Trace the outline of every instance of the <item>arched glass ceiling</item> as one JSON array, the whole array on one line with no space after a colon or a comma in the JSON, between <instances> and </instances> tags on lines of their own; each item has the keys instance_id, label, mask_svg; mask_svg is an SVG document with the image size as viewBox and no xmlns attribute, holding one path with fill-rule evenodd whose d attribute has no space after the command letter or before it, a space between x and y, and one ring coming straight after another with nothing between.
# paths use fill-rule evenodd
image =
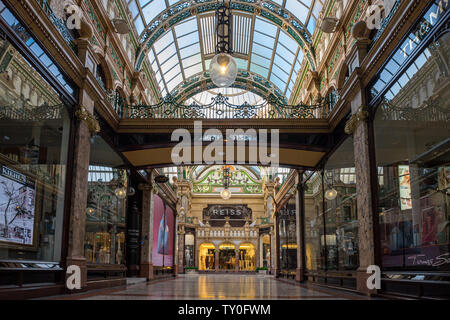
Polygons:
<instances>
[{"instance_id":1,"label":"arched glass ceiling","mask_svg":"<svg viewBox=\"0 0 450 320\"><path fill-rule=\"evenodd\" d=\"M265 19L258 16L238 11L233 11L233 47L239 68L257 73L269 80L289 99L299 71L304 55L297 42L293 39L282 29ZM215 16L214 11L194 16L175 25L157 40L149 51L148 56L163 96L171 92L177 85L191 76L200 72L208 71L210 60L214 56L215 46L214 28L215 24ZM176 0L127 0L138 35L142 33L146 26L163 11L180 1ZM317 18L322 7L322 0L275 0L275 2L296 15L299 20L306 26L309 32L313 34Z\"/></svg>"},{"instance_id":2,"label":"arched glass ceiling","mask_svg":"<svg viewBox=\"0 0 450 320\"><path fill-rule=\"evenodd\" d=\"M205 91L201 92L190 98L184 103L187 105L194 103L201 105L206 105L211 103L213 98L219 94L219 93L228 98L228 102L235 105L242 105L245 101L251 105L259 104L263 102L263 98L256 94L252 92L245 90L237 88L217 88L217 89Z\"/></svg>"}]
</instances>

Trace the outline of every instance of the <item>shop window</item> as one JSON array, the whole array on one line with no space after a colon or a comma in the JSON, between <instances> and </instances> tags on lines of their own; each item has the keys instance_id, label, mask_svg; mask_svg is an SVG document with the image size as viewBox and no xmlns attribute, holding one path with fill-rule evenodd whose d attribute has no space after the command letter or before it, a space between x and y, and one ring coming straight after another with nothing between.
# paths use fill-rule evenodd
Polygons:
<instances>
[{"instance_id":1,"label":"shop window","mask_svg":"<svg viewBox=\"0 0 450 320\"><path fill-rule=\"evenodd\" d=\"M185 236L185 267L190 268L196 267L195 266L195 237L193 233L187 233Z\"/></svg>"},{"instance_id":2,"label":"shop window","mask_svg":"<svg viewBox=\"0 0 450 320\"><path fill-rule=\"evenodd\" d=\"M50 85L11 44L7 39L0 41L1 70L0 75L0 259L15 259L57 262L61 260L65 190L68 150L70 131L70 120L66 107L55 90ZM46 268L46 264L40 264L34 268ZM19 267L28 267L24 263Z\"/></svg>"},{"instance_id":3,"label":"shop window","mask_svg":"<svg viewBox=\"0 0 450 320\"><path fill-rule=\"evenodd\" d=\"M280 211L278 214L278 218L280 243L279 254L280 252L280 267L282 271L293 272L297 269L297 253L298 247L296 229L296 210L295 197L292 197L284 207Z\"/></svg>"},{"instance_id":4,"label":"shop window","mask_svg":"<svg viewBox=\"0 0 450 320\"><path fill-rule=\"evenodd\" d=\"M123 163L121 159L102 138L96 137L92 146L91 151L88 181L88 199L86 207L86 228L84 252L88 264L125 264L125 233L126 199L122 194L126 191L128 183L126 170L118 169Z\"/></svg>"},{"instance_id":5,"label":"shop window","mask_svg":"<svg viewBox=\"0 0 450 320\"><path fill-rule=\"evenodd\" d=\"M388 91L378 106L374 123L376 157L378 170L378 206L380 229L382 264L384 269L450 270L450 241L449 192L450 180L449 149L450 143L448 113L448 81L443 81L448 63L449 37L447 33L435 43L430 44L422 53L418 53L405 73Z\"/></svg>"},{"instance_id":6,"label":"shop window","mask_svg":"<svg viewBox=\"0 0 450 320\"><path fill-rule=\"evenodd\" d=\"M324 178L325 216L326 236L321 238L322 245L326 247L327 270L356 270L359 265L358 242L358 223L356 214L356 181L354 163L354 151L353 140L350 136L344 142L330 158L325 165Z\"/></svg>"},{"instance_id":7,"label":"shop window","mask_svg":"<svg viewBox=\"0 0 450 320\"><path fill-rule=\"evenodd\" d=\"M321 172L315 172L307 182L307 186L305 194L305 245L306 267L308 271L316 271L325 269L324 255L325 251L321 245L320 240L323 234L323 227L324 223L323 218L323 199L322 176Z\"/></svg>"},{"instance_id":8,"label":"shop window","mask_svg":"<svg viewBox=\"0 0 450 320\"><path fill-rule=\"evenodd\" d=\"M354 163L353 139L349 136L334 153L326 163L324 171L314 173L307 182L307 190L305 194L305 244L306 266L308 271L327 270L333 271L356 270L359 265L358 240L358 223L356 209L356 181Z\"/></svg>"}]
</instances>

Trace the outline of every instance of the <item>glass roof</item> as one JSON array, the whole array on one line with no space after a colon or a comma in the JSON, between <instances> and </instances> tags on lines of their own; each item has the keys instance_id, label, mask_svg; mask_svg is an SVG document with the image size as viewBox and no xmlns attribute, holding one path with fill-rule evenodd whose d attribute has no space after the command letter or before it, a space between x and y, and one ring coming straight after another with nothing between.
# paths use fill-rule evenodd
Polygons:
<instances>
[{"instance_id":1,"label":"glass roof","mask_svg":"<svg viewBox=\"0 0 450 320\"><path fill-rule=\"evenodd\" d=\"M270 81L289 99L304 57L303 51L295 40L283 30L265 18L238 11L233 11L233 50L239 68L257 73ZM155 42L148 54L149 61L156 76L156 80L163 96L167 95L180 83L198 73L208 71L210 62L215 53L215 12L208 12L183 20L169 29ZM147 25L163 11L180 0L127 0L137 32L140 36ZM312 35L316 26L316 21L322 8L322 0L274 0L274 2L293 13Z\"/></svg>"}]
</instances>

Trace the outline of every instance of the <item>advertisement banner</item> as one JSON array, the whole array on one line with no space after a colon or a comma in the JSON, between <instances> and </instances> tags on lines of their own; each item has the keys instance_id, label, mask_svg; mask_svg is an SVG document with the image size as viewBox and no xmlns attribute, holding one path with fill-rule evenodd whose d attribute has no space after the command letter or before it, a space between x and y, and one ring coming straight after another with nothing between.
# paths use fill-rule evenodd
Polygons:
<instances>
[{"instance_id":1,"label":"advertisement banner","mask_svg":"<svg viewBox=\"0 0 450 320\"><path fill-rule=\"evenodd\" d=\"M153 250L152 257L153 265L162 267L173 266L174 232L174 214L172 209L164 203L162 199L156 194L154 197L153 235Z\"/></svg>"},{"instance_id":2,"label":"advertisement banner","mask_svg":"<svg viewBox=\"0 0 450 320\"><path fill-rule=\"evenodd\" d=\"M0 166L0 241L11 245L23 245L32 246L34 241L35 217L35 183L26 176L5 166Z\"/></svg>"}]
</instances>

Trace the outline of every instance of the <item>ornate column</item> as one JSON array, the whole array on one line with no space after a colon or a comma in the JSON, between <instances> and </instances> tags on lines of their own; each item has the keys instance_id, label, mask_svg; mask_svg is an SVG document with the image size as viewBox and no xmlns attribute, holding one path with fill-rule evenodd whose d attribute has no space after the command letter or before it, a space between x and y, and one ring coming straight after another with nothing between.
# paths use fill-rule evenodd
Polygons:
<instances>
[{"instance_id":1,"label":"ornate column","mask_svg":"<svg viewBox=\"0 0 450 320\"><path fill-rule=\"evenodd\" d=\"M378 234L378 215L373 209L373 198L372 187L373 171L376 164L371 162L371 149L369 144L370 138L370 130L368 122L369 112L367 106L362 106L353 113L353 115L346 125L345 130L347 134L353 134L354 146L355 162L358 222L359 266L357 273L357 290L363 293L370 294L375 294L378 290L369 290L366 283L369 276L366 272L369 265L376 265L380 266L378 256L378 245L376 238Z\"/></svg>"},{"instance_id":2,"label":"ornate column","mask_svg":"<svg viewBox=\"0 0 450 320\"><path fill-rule=\"evenodd\" d=\"M302 182L303 178L303 174L298 171L297 179L297 188L295 198L296 196L296 227L297 249L297 262L296 277L296 281L302 282L306 279L304 277L306 260L305 256L304 225L304 191Z\"/></svg>"},{"instance_id":3,"label":"ornate column","mask_svg":"<svg viewBox=\"0 0 450 320\"><path fill-rule=\"evenodd\" d=\"M184 222L178 225L177 234L178 241L177 242L177 248L178 246L177 253L178 251L177 260L178 260L177 267L177 274L181 273L185 273L184 269L185 263L184 259L185 253L185 235ZM185 218L184 217L184 213L182 216L180 213L180 220Z\"/></svg>"},{"instance_id":4,"label":"ornate column","mask_svg":"<svg viewBox=\"0 0 450 320\"><path fill-rule=\"evenodd\" d=\"M140 272L140 276L150 280L154 278L153 269L152 259L153 239L153 215L154 213L153 208L154 204L153 199L153 188L152 184L140 184L138 189L142 191L142 213L141 236L141 251Z\"/></svg>"},{"instance_id":5,"label":"ornate column","mask_svg":"<svg viewBox=\"0 0 450 320\"><path fill-rule=\"evenodd\" d=\"M215 270L216 272L219 271L219 249L215 249Z\"/></svg>"},{"instance_id":6,"label":"ornate column","mask_svg":"<svg viewBox=\"0 0 450 320\"><path fill-rule=\"evenodd\" d=\"M176 178L173 179L174 184L174 188L176 192L177 201L176 206L177 211L176 228L177 231L176 244L175 246L176 250L175 270L176 274L185 272L184 268L185 242L185 235L184 228L186 221L186 216L190 213L191 209L191 198L192 184L188 181L184 179L180 180L180 181Z\"/></svg>"},{"instance_id":7,"label":"ornate column","mask_svg":"<svg viewBox=\"0 0 450 320\"><path fill-rule=\"evenodd\" d=\"M81 270L81 286L83 290L87 285L87 274L86 259L84 255L84 244L85 238L86 210L88 191L88 178L91 142L90 143L91 136L100 132L100 126L97 120L94 116L94 101L85 89L80 89L79 96L78 107L75 113L75 120L73 124L75 128L74 146L72 176L72 182L71 189L67 191L72 193L70 206L69 229L67 255L65 261L65 267L72 265L77 265ZM90 67L87 61L89 42L87 39L80 39L78 41L82 48L79 52L79 57L86 67Z\"/></svg>"},{"instance_id":8,"label":"ornate column","mask_svg":"<svg viewBox=\"0 0 450 320\"><path fill-rule=\"evenodd\" d=\"M239 256L240 251L241 250L237 249L235 251L235 271L237 272L241 269L239 268L240 254Z\"/></svg>"}]
</instances>

